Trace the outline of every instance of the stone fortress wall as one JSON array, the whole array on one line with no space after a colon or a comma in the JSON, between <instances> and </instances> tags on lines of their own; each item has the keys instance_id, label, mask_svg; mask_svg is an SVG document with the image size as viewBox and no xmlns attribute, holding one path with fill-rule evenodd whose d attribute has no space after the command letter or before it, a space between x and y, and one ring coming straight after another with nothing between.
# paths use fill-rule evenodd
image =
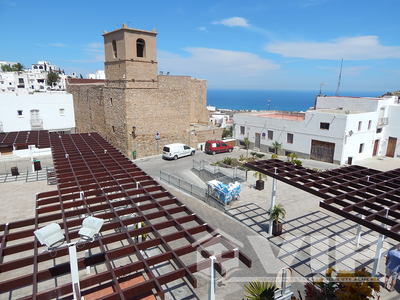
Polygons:
<instances>
[{"instance_id":1,"label":"stone fortress wall","mask_svg":"<svg viewBox=\"0 0 400 300\"><path fill-rule=\"evenodd\" d=\"M221 138L222 129L212 127L208 121L208 112L206 108L206 94L207 90L206 81L187 76L157 75L156 46L156 33L152 31L145 31L124 27L109 33L104 33L105 51L105 65L106 81L86 84L85 80L75 80L69 83L67 91L73 93L77 132L84 132L97 131L107 140L129 157L143 157L161 153L163 144L178 142L186 143L194 147L208 139L214 139ZM160 133L160 140L156 140L156 133Z\"/></svg>"}]
</instances>

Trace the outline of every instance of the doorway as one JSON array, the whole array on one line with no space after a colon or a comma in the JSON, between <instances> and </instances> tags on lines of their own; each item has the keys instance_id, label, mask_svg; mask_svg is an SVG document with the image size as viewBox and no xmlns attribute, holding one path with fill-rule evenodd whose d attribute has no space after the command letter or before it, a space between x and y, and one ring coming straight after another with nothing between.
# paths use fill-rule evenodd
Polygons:
<instances>
[{"instance_id":1,"label":"doorway","mask_svg":"<svg viewBox=\"0 0 400 300\"><path fill-rule=\"evenodd\" d=\"M333 143L325 142L317 140L312 140L311 144L310 159L327 162L332 163L333 163L334 157L335 144Z\"/></svg>"},{"instance_id":2,"label":"doorway","mask_svg":"<svg viewBox=\"0 0 400 300\"><path fill-rule=\"evenodd\" d=\"M377 155L379 147L379 142L380 140L378 139L374 141L373 154L371 155L375 156Z\"/></svg>"},{"instance_id":3,"label":"doorway","mask_svg":"<svg viewBox=\"0 0 400 300\"><path fill-rule=\"evenodd\" d=\"M260 149L261 148L260 145L261 147L260 140L260 133L255 133L255 147Z\"/></svg>"},{"instance_id":4,"label":"doorway","mask_svg":"<svg viewBox=\"0 0 400 300\"><path fill-rule=\"evenodd\" d=\"M389 137L387 149L386 156L390 157L394 157L395 151L396 150L397 138L391 137Z\"/></svg>"}]
</instances>

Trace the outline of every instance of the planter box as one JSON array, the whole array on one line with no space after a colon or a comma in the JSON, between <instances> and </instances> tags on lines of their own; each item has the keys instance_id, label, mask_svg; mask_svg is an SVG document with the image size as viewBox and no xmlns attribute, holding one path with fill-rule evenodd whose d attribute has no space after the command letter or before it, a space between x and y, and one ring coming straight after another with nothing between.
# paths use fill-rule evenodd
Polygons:
<instances>
[{"instance_id":1,"label":"planter box","mask_svg":"<svg viewBox=\"0 0 400 300\"><path fill-rule=\"evenodd\" d=\"M282 234L283 226L283 224L279 222L280 223L276 223L274 220L273 224L272 233L273 236L278 236Z\"/></svg>"},{"instance_id":2,"label":"planter box","mask_svg":"<svg viewBox=\"0 0 400 300\"><path fill-rule=\"evenodd\" d=\"M264 181L262 180L257 180L256 183L256 189L259 190L263 190L264 188Z\"/></svg>"}]
</instances>

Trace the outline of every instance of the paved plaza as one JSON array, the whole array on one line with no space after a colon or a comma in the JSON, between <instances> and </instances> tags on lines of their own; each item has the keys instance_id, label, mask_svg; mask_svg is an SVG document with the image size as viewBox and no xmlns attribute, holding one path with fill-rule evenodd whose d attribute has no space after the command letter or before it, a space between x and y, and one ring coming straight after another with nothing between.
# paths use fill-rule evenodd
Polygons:
<instances>
[{"instance_id":1,"label":"paved plaza","mask_svg":"<svg viewBox=\"0 0 400 300\"><path fill-rule=\"evenodd\" d=\"M230 239L252 259L253 263L251 269L237 262L226 264L227 274L224 278L218 276L217 299L242 299L244 282L257 279L273 281L277 272L283 267L291 267L294 271L293 290L303 292L305 280L316 278L325 273L328 266L339 270L349 270L359 267L366 267L369 272L372 268L378 234L362 227L362 236L358 248L355 241L358 225L320 208L319 204L320 198L278 181L277 188L277 203L283 204L287 212L282 235L278 237L268 237L269 221L267 211L270 203L272 179L267 177L264 191L254 190L255 178L250 171L247 181L242 183L241 197L230 205L225 213L211 207L199 200L165 183L159 182L192 210L225 236ZM0 222L4 223L21 219L34 217L35 201L36 193L57 189L45 181L26 182L17 180L0 184L0 197L4 208L0 213ZM191 170L193 156L173 161L166 161L157 156L152 158L136 161L137 165L158 180L160 169L166 169L194 183L202 182ZM195 290L183 280L178 280L168 285L167 299L206 299L208 288L208 270L196 274L198 286ZM365 160L364 166L385 170L390 167L400 167L399 160L385 159ZM322 169L336 168L336 165L304 160L304 166ZM381 299L399 299L400 285L398 284L395 291L390 293L381 288ZM229 154L212 156L197 152L195 157L212 161L220 160ZM397 242L387 238L384 243L384 252L393 247ZM384 258L382 258L379 268L380 276L384 275ZM169 266L157 266L160 273L166 272ZM150 251L146 251L146 255L152 256L158 252L155 248ZM232 155L238 157L246 151L235 150ZM100 271L94 268L94 272Z\"/></svg>"}]
</instances>

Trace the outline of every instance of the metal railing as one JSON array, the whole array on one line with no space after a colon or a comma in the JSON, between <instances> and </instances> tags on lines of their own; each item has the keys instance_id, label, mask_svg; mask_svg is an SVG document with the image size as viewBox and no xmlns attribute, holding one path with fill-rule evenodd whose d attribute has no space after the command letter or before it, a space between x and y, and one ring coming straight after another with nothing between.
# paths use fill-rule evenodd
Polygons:
<instances>
[{"instance_id":1,"label":"metal railing","mask_svg":"<svg viewBox=\"0 0 400 300\"><path fill-rule=\"evenodd\" d=\"M388 118L386 117L382 118L379 118L378 121L378 126L384 126L388 125Z\"/></svg>"},{"instance_id":2,"label":"metal railing","mask_svg":"<svg viewBox=\"0 0 400 300\"><path fill-rule=\"evenodd\" d=\"M246 170L236 167L223 167L216 165L211 165L208 161L204 160L193 160L193 164L192 168L199 173L201 179L205 174L202 172L206 172L214 179L219 179L227 183L234 181L247 181L247 174Z\"/></svg>"},{"instance_id":3,"label":"metal railing","mask_svg":"<svg viewBox=\"0 0 400 300\"><path fill-rule=\"evenodd\" d=\"M175 175L174 175L160 169L160 179L165 182L201 200L209 205L225 212L226 209L224 203L221 202L208 194L208 190L207 189L191 183L188 181Z\"/></svg>"}]
</instances>

